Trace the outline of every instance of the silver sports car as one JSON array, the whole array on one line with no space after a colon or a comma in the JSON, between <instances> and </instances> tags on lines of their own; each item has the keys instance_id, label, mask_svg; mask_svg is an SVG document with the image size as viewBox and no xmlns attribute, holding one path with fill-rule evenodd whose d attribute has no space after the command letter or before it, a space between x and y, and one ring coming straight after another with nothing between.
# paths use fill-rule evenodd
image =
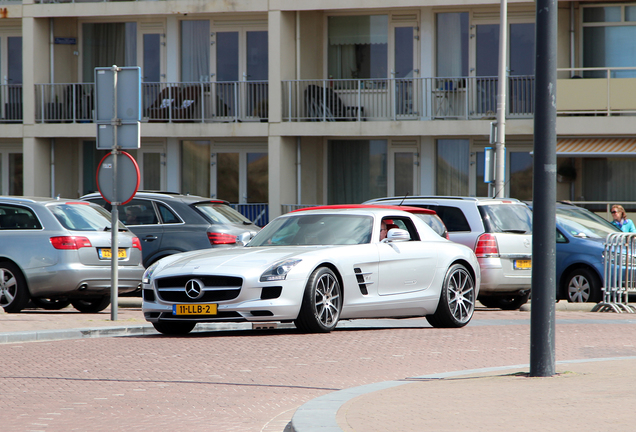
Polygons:
<instances>
[{"instance_id":1,"label":"silver sports car","mask_svg":"<svg viewBox=\"0 0 636 432\"><path fill-rule=\"evenodd\" d=\"M273 220L246 245L232 248L193 251L169 256L148 267L143 277L143 310L145 318L160 332L166 334L184 334L190 332L198 322L246 321L253 322L293 322L303 332L329 332L343 319L425 316L433 327L462 327L471 320L480 284L480 272L477 260L471 249L442 238L417 216L404 211L376 206L327 206L319 209L288 213Z\"/></svg>"}]
</instances>

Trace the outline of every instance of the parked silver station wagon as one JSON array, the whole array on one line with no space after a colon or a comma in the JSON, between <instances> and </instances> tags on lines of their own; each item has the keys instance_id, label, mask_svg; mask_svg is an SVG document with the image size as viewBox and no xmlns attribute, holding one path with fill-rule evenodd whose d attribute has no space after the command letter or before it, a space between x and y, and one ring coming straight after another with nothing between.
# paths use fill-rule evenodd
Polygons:
<instances>
[{"instance_id":1,"label":"parked silver station wagon","mask_svg":"<svg viewBox=\"0 0 636 432\"><path fill-rule=\"evenodd\" d=\"M479 301L485 306L511 310L517 309L529 300L531 285L532 249L532 213L523 202L510 198L497 199L491 198L433 196L403 197L381 198L365 202L369 204L382 204L401 205L427 208L436 211L448 229L450 240L471 247L479 260L482 278Z\"/></svg>"},{"instance_id":2,"label":"parked silver station wagon","mask_svg":"<svg viewBox=\"0 0 636 432\"><path fill-rule=\"evenodd\" d=\"M81 312L98 312L110 305L111 277L111 223L110 214L98 205L76 200L47 198L9 197L0 197L0 304L6 312L18 312L25 308L30 300L37 306L49 309L60 309L71 304ZM144 269L141 263L141 246L138 238L123 225L119 224L118 293L122 294L139 289Z\"/></svg>"}]
</instances>

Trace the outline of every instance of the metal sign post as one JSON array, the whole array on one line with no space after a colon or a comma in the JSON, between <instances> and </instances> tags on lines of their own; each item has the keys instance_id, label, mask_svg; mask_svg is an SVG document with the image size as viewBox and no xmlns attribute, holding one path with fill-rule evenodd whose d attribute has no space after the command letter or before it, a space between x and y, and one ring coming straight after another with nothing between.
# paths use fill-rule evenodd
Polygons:
<instances>
[{"instance_id":1,"label":"metal sign post","mask_svg":"<svg viewBox=\"0 0 636 432\"><path fill-rule=\"evenodd\" d=\"M141 91L141 75L139 67L133 67L121 68L114 65L110 68L95 68L96 99L97 149L111 149L112 160L112 182L109 186L104 188L100 187L100 193L112 205L111 218L111 320L117 320L118 308L118 270L119 248L118 234L119 216L118 205L122 204L121 193L118 189L118 183L120 175L118 171L118 161L122 148L138 149L140 145ZM136 186L128 201L132 198L138 187L139 181L139 171L135 162ZM98 186L101 178L98 171ZM102 189L107 189L107 193L103 194ZM102 178L101 183L107 183Z\"/></svg>"}]
</instances>

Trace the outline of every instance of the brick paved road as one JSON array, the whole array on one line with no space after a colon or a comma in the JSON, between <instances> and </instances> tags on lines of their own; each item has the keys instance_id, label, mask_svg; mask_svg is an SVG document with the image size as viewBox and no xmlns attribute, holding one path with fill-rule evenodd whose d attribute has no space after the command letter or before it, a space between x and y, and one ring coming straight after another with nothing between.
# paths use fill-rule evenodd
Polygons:
<instances>
[{"instance_id":1,"label":"brick paved road","mask_svg":"<svg viewBox=\"0 0 636 432\"><path fill-rule=\"evenodd\" d=\"M529 312L478 310L470 326L457 330L432 329L422 320L402 320L397 328L386 327L342 329L329 334L305 335L286 330L259 331L232 331L198 334L177 338L159 336L89 339L0 345L0 422L2 431L93 431L136 430L241 431L256 432L272 430L270 421L278 416L291 417L295 409L309 400L332 391L377 382L448 371L529 363ZM557 312L556 360L627 356L636 355L636 319L635 315L574 312Z\"/></svg>"}]
</instances>

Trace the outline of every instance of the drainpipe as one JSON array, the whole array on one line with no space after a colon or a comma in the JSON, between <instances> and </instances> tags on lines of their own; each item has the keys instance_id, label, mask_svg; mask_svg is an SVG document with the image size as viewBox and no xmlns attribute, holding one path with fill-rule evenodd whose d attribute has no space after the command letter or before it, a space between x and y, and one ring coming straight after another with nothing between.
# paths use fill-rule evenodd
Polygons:
<instances>
[{"instance_id":1,"label":"drainpipe","mask_svg":"<svg viewBox=\"0 0 636 432\"><path fill-rule=\"evenodd\" d=\"M495 160L496 164L495 173L495 184L494 197L505 197L505 132L506 110L507 84L507 39L508 35L507 22L507 0L501 0L500 17L499 65L498 80L497 109L497 134L495 152Z\"/></svg>"},{"instance_id":2,"label":"drainpipe","mask_svg":"<svg viewBox=\"0 0 636 432\"><path fill-rule=\"evenodd\" d=\"M50 169L51 181L50 179L51 187L51 197L55 198L55 139L51 137L50 152Z\"/></svg>"},{"instance_id":3,"label":"drainpipe","mask_svg":"<svg viewBox=\"0 0 636 432\"><path fill-rule=\"evenodd\" d=\"M575 34L574 11L574 2L570 2L570 68L576 67L575 62ZM570 71L571 79L575 75L575 71L573 69Z\"/></svg>"},{"instance_id":4,"label":"drainpipe","mask_svg":"<svg viewBox=\"0 0 636 432\"><path fill-rule=\"evenodd\" d=\"M301 174L301 137L299 136L296 143L297 151L296 169L297 181L297 204L300 205L302 201ZM296 80L300 80L300 53L301 55L300 44L301 39L300 36L300 12L296 10Z\"/></svg>"},{"instance_id":5,"label":"drainpipe","mask_svg":"<svg viewBox=\"0 0 636 432\"><path fill-rule=\"evenodd\" d=\"M50 148L50 177L51 197L55 197L55 139L51 137ZM54 22L53 18L49 18L50 36L50 83L54 85ZM50 87L53 89L53 86ZM43 98L42 101L43 104Z\"/></svg>"}]
</instances>

